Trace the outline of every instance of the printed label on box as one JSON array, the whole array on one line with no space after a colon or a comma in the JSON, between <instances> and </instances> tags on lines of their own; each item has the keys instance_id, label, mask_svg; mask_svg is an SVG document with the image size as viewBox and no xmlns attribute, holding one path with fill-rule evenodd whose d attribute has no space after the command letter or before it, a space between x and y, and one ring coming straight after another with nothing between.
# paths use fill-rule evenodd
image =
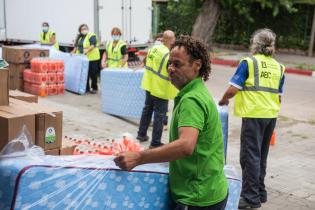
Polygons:
<instances>
[{"instance_id":1,"label":"printed label on box","mask_svg":"<svg viewBox=\"0 0 315 210\"><path fill-rule=\"evenodd\" d=\"M48 127L46 131L45 139L45 143L50 144L56 142L56 135L54 127Z\"/></svg>"}]
</instances>

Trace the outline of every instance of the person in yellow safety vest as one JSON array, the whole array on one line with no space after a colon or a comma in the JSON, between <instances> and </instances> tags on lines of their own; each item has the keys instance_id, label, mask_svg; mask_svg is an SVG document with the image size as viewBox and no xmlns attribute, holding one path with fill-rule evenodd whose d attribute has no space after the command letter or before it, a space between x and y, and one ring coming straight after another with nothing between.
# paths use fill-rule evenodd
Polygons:
<instances>
[{"instance_id":1,"label":"person in yellow safety vest","mask_svg":"<svg viewBox=\"0 0 315 210\"><path fill-rule=\"evenodd\" d=\"M43 22L45 23L42 23L42 31L40 35L40 43L43 45L54 45L55 49L58 50L59 50L59 45L56 39L56 33L51 29L50 28L48 23L47 22Z\"/></svg>"},{"instance_id":2,"label":"person in yellow safety vest","mask_svg":"<svg viewBox=\"0 0 315 210\"><path fill-rule=\"evenodd\" d=\"M86 55L89 61L89 69L86 88L86 93L91 92L89 93L96 94L98 90L97 79L99 72L99 68L100 54L98 40L96 34L89 32L89 27L85 24L81 24L78 29L79 33L75 41L75 46L72 52L70 53L75 54L82 54ZM92 85L91 83L92 89L90 89L90 78L92 82Z\"/></svg>"},{"instance_id":3,"label":"person in yellow safety vest","mask_svg":"<svg viewBox=\"0 0 315 210\"><path fill-rule=\"evenodd\" d=\"M252 56L242 59L235 74L230 81L230 86L225 93L219 103L219 105L229 105L229 99L235 96L234 114L242 118L240 160L242 171L242 189L241 198L239 202L239 209L258 208L267 201L267 192L265 188L264 179L266 175L266 165L270 142L276 123L281 101L281 95L283 91L283 86L285 78L284 74L285 68L282 64L278 63L273 57L275 50L275 45L276 35L271 29L259 29L252 35L251 46Z\"/></svg>"},{"instance_id":4,"label":"person in yellow safety vest","mask_svg":"<svg viewBox=\"0 0 315 210\"><path fill-rule=\"evenodd\" d=\"M163 129L163 122L165 118L168 107L168 99L174 99L178 92L178 90L171 82L167 70L167 64L168 64L170 48L175 41L175 37L174 32L168 30L163 33L163 44L154 46L150 49L146 58L146 62L144 75L142 81L142 89L146 90L146 95L145 104L143 109L138 132L137 139L142 142L148 140L147 131L152 118L152 114L154 113L153 129L152 134L152 139L151 143L150 148L158 147L162 145L161 140Z\"/></svg>"},{"instance_id":5,"label":"person in yellow safety vest","mask_svg":"<svg viewBox=\"0 0 315 210\"><path fill-rule=\"evenodd\" d=\"M105 51L102 58L102 68L128 68L128 62L127 64L128 58L128 52L126 43L122 40L121 41L121 36L122 34L120 29L116 27L114 27L111 32L112 37L113 41L107 41L105 44Z\"/></svg>"}]
</instances>

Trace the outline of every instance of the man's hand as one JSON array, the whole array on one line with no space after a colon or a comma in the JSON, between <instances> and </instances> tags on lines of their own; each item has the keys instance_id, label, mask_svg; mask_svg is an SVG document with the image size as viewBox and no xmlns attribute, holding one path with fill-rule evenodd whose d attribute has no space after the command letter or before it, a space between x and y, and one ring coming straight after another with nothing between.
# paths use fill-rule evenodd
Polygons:
<instances>
[{"instance_id":1,"label":"man's hand","mask_svg":"<svg viewBox=\"0 0 315 210\"><path fill-rule=\"evenodd\" d=\"M129 171L130 170L139 165L140 165L141 161L141 156L140 152L121 152L114 160L115 164L120 168L123 170Z\"/></svg>"},{"instance_id":2,"label":"man's hand","mask_svg":"<svg viewBox=\"0 0 315 210\"><path fill-rule=\"evenodd\" d=\"M221 106L228 105L229 103L229 99L226 99L222 98L219 102L220 107Z\"/></svg>"}]
</instances>

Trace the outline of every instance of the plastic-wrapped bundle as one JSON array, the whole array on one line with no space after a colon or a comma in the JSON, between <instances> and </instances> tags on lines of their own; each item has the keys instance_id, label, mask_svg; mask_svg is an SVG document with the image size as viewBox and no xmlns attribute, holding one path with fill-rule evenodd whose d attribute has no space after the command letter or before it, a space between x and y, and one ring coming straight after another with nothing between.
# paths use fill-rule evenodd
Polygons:
<instances>
[{"instance_id":1,"label":"plastic-wrapped bundle","mask_svg":"<svg viewBox=\"0 0 315 210\"><path fill-rule=\"evenodd\" d=\"M49 209L151 209L170 209L171 203L171 199L168 187L168 168L166 164L149 164L137 167L131 171L122 171L117 168L113 161L113 156L98 156L94 155L76 156L45 156L43 150L39 147L32 145L29 135L24 131L18 138L10 142L0 153L0 209L30 209L34 210ZM232 210L237 209L241 186L241 181L239 176L233 167L225 166L225 172L229 185L229 196L226 210Z\"/></svg>"},{"instance_id":2,"label":"plastic-wrapped bundle","mask_svg":"<svg viewBox=\"0 0 315 210\"><path fill-rule=\"evenodd\" d=\"M144 71L143 69L135 71L128 69L105 69L101 71L102 105L102 111L109 114L125 117L135 118L139 119L141 117L142 111L144 105L145 97L145 93L143 89L141 89L141 83Z\"/></svg>"},{"instance_id":3,"label":"plastic-wrapped bundle","mask_svg":"<svg viewBox=\"0 0 315 210\"><path fill-rule=\"evenodd\" d=\"M68 53L64 53L59 51L53 50L50 51L50 56L51 58L60 59L64 60L65 70L64 75L65 89L75 93L81 94L85 94L88 74L89 61L85 55L72 55Z\"/></svg>"},{"instance_id":4,"label":"plastic-wrapped bundle","mask_svg":"<svg viewBox=\"0 0 315 210\"><path fill-rule=\"evenodd\" d=\"M72 55L69 53L65 53L57 50L52 46L43 45L37 44L31 44L29 45L23 45L26 47L32 48L36 48L49 49L49 57L52 58L56 59L60 59L64 61L65 81L65 89L78 94L85 94L86 90L86 86L88 74L88 70L89 62L86 56L84 55Z\"/></svg>"},{"instance_id":5,"label":"plastic-wrapped bundle","mask_svg":"<svg viewBox=\"0 0 315 210\"><path fill-rule=\"evenodd\" d=\"M219 114L222 126L223 137L224 143L224 148L225 160L226 158L227 153L228 137L228 110L227 106L219 106L217 107Z\"/></svg>"}]
</instances>

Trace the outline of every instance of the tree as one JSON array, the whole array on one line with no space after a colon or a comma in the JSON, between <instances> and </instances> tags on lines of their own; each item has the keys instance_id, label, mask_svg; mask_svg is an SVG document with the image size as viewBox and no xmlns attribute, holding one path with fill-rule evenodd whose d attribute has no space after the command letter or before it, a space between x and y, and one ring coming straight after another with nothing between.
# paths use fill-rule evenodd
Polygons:
<instances>
[{"instance_id":1,"label":"tree","mask_svg":"<svg viewBox=\"0 0 315 210\"><path fill-rule=\"evenodd\" d=\"M244 15L250 22L252 19L249 14L251 4L259 3L262 9L272 9L274 17L278 14L280 7L283 7L289 11L293 12L297 10L293 7L294 1L290 0L204 0L201 10L193 26L192 35L201 39L206 42L210 42L219 18L221 13L224 9L233 8L240 14Z\"/></svg>"}]
</instances>

